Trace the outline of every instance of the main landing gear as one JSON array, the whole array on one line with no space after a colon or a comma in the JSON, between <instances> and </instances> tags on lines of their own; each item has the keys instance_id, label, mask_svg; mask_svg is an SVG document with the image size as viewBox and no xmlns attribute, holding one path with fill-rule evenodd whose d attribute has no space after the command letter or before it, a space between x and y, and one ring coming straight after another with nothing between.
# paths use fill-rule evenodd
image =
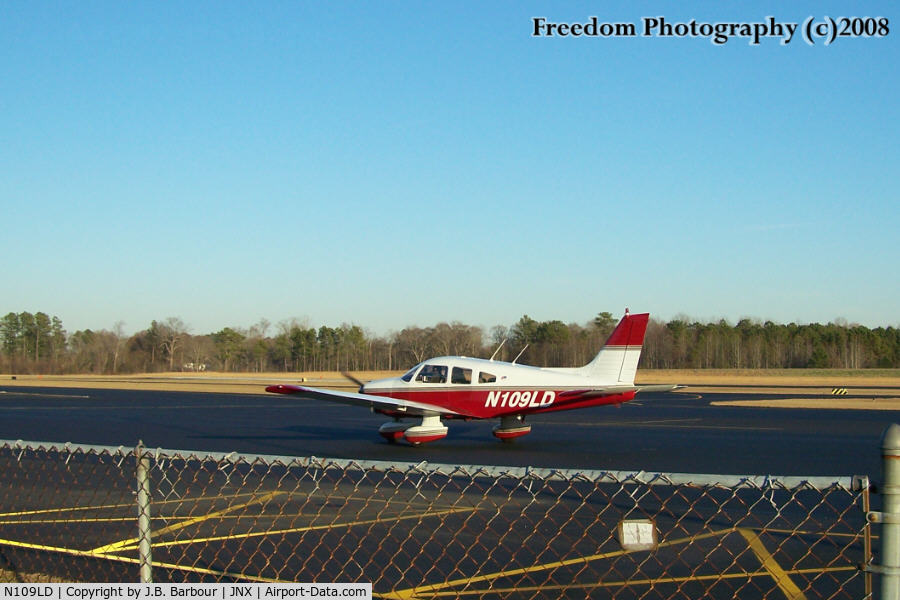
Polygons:
<instances>
[{"instance_id":1,"label":"main landing gear","mask_svg":"<svg viewBox=\"0 0 900 600\"><path fill-rule=\"evenodd\" d=\"M493 428L493 435L505 443L510 443L515 439L531 432L531 426L524 423L524 417L520 415L501 417L501 423Z\"/></svg>"}]
</instances>

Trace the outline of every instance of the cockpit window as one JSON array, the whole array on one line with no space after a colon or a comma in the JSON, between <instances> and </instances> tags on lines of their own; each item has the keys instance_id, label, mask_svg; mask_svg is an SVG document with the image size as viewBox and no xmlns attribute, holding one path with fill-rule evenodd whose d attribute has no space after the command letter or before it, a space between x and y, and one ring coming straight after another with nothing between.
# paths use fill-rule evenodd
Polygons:
<instances>
[{"instance_id":1,"label":"cockpit window","mask_svg":"<svg viewBox=\"0 0 900 600\"><path fill-rule=\"evenodd\" d=\"M415 366L405 373L401 378L404 382L410 382L416 372L420 368L421 363Z\"/></svg>"},{"instance_id":2,"label":"cockpit window","mask_svg":"<svg viewBox=\"0 0 900 600\"><path fill-rule=\"evenodd\" d=\"M496 376L490 373L484 372L479 372L479 383L491 383L496 382Z\"/></svg>"},{"instance_id":3,"label":"cockpit window","mask_svg":"<svg viewBox=\"0 0 900 600\"><path fill-rule=\"evenodd\" d=\"M457 367L453 367L451 379L451 383L456 384L470 384L472 380L472 370L464 368Z\"/></svg>"},{"instance_id":4,"label":"cockpit window","mask_svg":"<svg viewBox=\"0 0 900 600\"><path fill-rule=\"evenodd\" d=\"M416 382L428 383L432 384L437 383L446 383L447 379L447 367L442 365L425 365L421 370L416 378Z\"/></svg>"}]
</instances>

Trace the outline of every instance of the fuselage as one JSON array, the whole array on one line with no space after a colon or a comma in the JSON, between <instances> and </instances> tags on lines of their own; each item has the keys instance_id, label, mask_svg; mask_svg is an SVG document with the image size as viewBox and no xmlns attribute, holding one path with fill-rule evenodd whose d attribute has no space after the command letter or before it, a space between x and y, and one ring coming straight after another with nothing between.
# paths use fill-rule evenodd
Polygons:
<instances>
[{"instance_id":1,"label":"fuselage","mask_svg":"<svg viewBox=\"0 0 900 600\"><path fill-rule=\"evenodd\" d=\"M454 356L445 356L431 359L417 365L400 377L370 381L361 388L362 393L423 403L444 407L457 414L446 418L492 418L563 410L608 404L619 404L633 399L635 392L631 390L599 396L589 394L590 389L602 385L610 385L610 381L600 381L585 374L582 369L542 368L505 362ZM381 411L394 415L395 411Z\"/></svg>"}]
</instances>

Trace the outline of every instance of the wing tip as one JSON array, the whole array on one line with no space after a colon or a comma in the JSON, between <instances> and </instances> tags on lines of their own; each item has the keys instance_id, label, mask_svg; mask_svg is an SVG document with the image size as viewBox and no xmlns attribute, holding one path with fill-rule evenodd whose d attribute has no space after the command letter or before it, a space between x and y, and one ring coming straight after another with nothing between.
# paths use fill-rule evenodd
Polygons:
<instances>
[{"instance_id":1,"label":"wing tip","mask_svg":"<svg viewBox=\"0 0 900 600\"><path fill-rule=\"evenodd\" d=\"M270 393L289 394L294 393L298 390L293 386L289 386L279 384L275 385L266 386L265 391Z\"/></svg>"}]
</instances>

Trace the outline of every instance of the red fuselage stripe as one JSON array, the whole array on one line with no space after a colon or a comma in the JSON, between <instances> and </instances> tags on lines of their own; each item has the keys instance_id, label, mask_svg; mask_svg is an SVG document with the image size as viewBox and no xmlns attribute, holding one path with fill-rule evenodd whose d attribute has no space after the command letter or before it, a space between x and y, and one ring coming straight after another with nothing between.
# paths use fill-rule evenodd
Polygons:
<instances>
[{"instance_id":1,"label":"red fuselage stripe","mask_svg":"<svg viewBox=\"0 0 900 600\"><path fill-rule=\"evenodd\" d=\"M631 391L603 396L589 396L582 400L580 395L560 398L562 391L536 387L530 388L468 388L462 391L458 387L415 391L366 392L376 395L442 407L458 413L457 418L489 419L507 415L540 413L611 404L621 404L634 398L635 392Z\"/></svg>"}]
</instances>

